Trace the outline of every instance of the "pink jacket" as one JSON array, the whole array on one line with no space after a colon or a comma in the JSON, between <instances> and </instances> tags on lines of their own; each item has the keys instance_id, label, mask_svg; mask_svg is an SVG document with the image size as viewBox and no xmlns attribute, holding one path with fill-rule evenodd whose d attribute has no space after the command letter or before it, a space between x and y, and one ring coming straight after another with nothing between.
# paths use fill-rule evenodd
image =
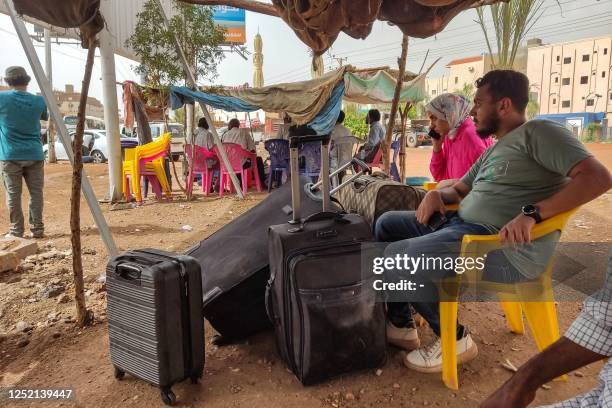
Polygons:
<instances>
[{"instance_id":1,"label":"pink jacket","mask_svg":"<svg viewBox=\"0 0 612 408\"><path fill-rule=\"evenodd\" d=\"M472 119L468 117L463 123L452 140L446 135L441 152L433 153L430 165L430 171L436 182L448 179L457 179L463 176L486 149L494 143L491 137L483 140L478 135Z\"/></svg>"}]
</instances>

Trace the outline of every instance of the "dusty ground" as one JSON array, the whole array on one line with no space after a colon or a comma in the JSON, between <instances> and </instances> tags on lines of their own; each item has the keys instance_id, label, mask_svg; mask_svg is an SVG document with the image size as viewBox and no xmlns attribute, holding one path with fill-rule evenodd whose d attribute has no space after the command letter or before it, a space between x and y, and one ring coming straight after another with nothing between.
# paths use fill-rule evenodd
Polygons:
<instances>
[{"instance_id":1,"label":"dusty ground","mask_svg":"<svg viewBox=\"0 0 612 408\"><path fill-rule=\"evenodd\" d=\"M88 306L95 311L96 325L79 330L69 321L74 312L72 300L69 219L70 167L66 164L54 164L46 167L46 198L45 219L48 238L39 242L43 256L18 273L0 274L0 387L39 388L74 388L76 399L62 403L47 403L51 406L107 407L128 406L162 406L157 389L128 376L121 383L113 378L108 349L104 288L94 281L103 271L108 258L84 201L82 221L84 260ZM480 350L479 358L459 369L461 388L457 392L445 388L438 375L425 375L409 371L402 366L400 352L391 348L388 360L381 373L365 372L348 375L321 385L305 388L294 379L277 356L271 333L263 333L241 344L218 348L209 343L215 331L207 325L205 375L200 385L180 384L174 387L180 406L232 407L302 407L439 406L474 407L511 375L499 365L507 358L518 366L536 352L531 335L519 336L508 333L500 307L493 303L470 303L460 305L460 318L471 330ZM186 202L178 196L170 203L149 202L137 209L111 211L108 204L101 205L120 249L151 246L181 252L210 234L264 198L266 194L255 194L243 203L233 198L199 197L197 201ZM602 274L612 239L610 232L612 192L583 207L571 222L563 241L581 242L578 248L568 249L568 259L590 264ZM570 376L569 382L551 382L551 389L541 389L535 402L539 404L554 402L587 390L595 384L601 364L594 364ZM409 149L408 156L409 175L427 175L429 149ZM86 169L98 197L103 197L107 190L106 165L87 165ZM560 329L565 330L580 311L580 302L559 300ZM612 169L612 145L588 145L595 155ZM50 287L66 288L64 293L48 299L40 294ZM7 230L8 223L5 205L0 205L0 231ZM24 320L31 329L25 333L16 332L15 325ZM182 231L183 225L192 225L193 231ZM0 400L0 406L13 405L8 400ZM67 303L57 303L63 295L68 296ZM426 339L430 334L424 329Z\"/></svg>"}]
</instances>

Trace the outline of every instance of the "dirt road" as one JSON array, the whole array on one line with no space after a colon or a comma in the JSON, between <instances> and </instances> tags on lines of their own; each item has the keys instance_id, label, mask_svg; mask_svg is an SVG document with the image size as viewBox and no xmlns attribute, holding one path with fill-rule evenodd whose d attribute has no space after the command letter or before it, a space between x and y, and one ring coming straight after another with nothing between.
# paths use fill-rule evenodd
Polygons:
<instances>
[{"instance_id":1,"label":"dirt road","mask_svg":"<svg viewBox=\"0 0 612 408\"><path fill-rule=\"evenodd\" d=\"M71 280L69 212L70 167L63 163L46 166L45 222L48 238L39 242L44 256L20 272L0 274L0 387L39 388L73 388L77 394L75 400L43 404L50 406L108 407L129 406L162 406L156 389L128 376L121 383L113 378L108 349L105 289L95 280L103 271L108 258L84 201L82 214L84 261L88 306L95 311L96 325L80 330L75 328L70 317L74 315ZM206 368L201 385L181 384L174 387L181 406L232 407L379 407L440 406L473 407L511 375L500 365L506 358L518 366L535 353L536 349L530 335L520 336L509 333L500 306L495 303L467 303L460 306L460 318L470 329L480 351L478 359L459 368L461 387L457 392L445 388L438 375L425 375L410 371L402 366L400 352L390 348L389 359L378 376L375 372L354 373L314 387L301 387L278 358L271 333L263 333L241 344L218 348L209 343L215 331L206 325ZM175 251L182 251L209 235L264 198L263 193L251 195L243 203L232 197L223 198L198 196L197 201L185 202L178 194L171 203L150 201L136 209L110 211L108 203L101 206L121 250L150 246ZM602 274L612 240L610 230L612 203L612 191L581 209L572 220L562 241L580 243L568 248L567 258L590 264ZM570 376L569 382L552 382L549 389L539 390L537 404L554 402L587 390L595 384L601 364L594 364ZM408 150L408 174L427 176L428 172L429 148ZM104 197L107 189L106 165L87 165L86 169L98 197ZM565 330L579 312L581 303L571 300L559 300L560 329ZM612 145L588 145L588 148L612 170ZM3 202L0 206L0 230L8 230L7 210ZM22 320L27 325L26 332L15 332L15 325ZM56 288L62 293L46 298L49 288ZM432 334L425 328L422 333L426 341ZM191 225L192 231L182 229L183 225ZM3 399L0 406L13 405Z\"/></svg>"}]
</instances>

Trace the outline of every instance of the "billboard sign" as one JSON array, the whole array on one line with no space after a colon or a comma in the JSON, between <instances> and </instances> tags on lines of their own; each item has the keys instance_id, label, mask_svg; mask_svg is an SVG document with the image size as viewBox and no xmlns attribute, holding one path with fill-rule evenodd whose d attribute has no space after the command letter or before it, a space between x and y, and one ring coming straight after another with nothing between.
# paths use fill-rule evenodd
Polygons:
<instances>
[{"instance_id":1,"label":"billboard sign","mask_svg":"<svg viewBox=\"0 0 612 408\"><path fill-rule=\"evenodd\" d=\"M213 19L215 23L225 29L225 43L232 44L244 44L246 41L245 10L239 8L227 6L215 6L213 9Z\"/></svg>"}]
</instances>

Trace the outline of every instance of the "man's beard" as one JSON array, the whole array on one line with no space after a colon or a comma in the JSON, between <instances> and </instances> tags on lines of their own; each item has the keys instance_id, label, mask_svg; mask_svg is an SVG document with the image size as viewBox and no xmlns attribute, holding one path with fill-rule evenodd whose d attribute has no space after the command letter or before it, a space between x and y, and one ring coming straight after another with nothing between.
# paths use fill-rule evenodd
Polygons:
<instances>
[{"instance_id":1,"label":"man's beard","mask_svg":"<svg viewBox=\"0 0 612 408\"><path fill-rule=\"evenodd\" d=\"M499 129L500 125L500 120L499 116L496 111L487 119L486 123L487 127L479 127L480 123L477 123L477 127L476 131L478 135L481 139L485 139L497 133Z\"/></svg>"}]
</instances>

